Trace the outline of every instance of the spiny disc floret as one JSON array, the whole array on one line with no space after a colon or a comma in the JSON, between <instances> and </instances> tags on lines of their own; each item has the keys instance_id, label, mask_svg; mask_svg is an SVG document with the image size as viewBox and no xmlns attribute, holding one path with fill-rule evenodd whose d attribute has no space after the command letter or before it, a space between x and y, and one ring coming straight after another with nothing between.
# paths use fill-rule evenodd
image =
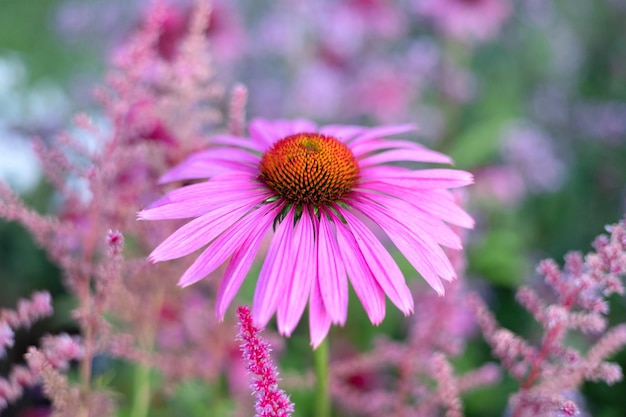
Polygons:
<instances>
[{"instance_id":1,"label":"spiny disc floret","mask_svg":"<svg viewBox=\"0 0 626 417\"><path fill-rule=\"evenodd\" d=\"M275 143L263 156L260 167L261 173L261 180L281 197L292 204L303 204L316 206L325 205L340 199L352 190L359 176L359 167L351 151L344 143L333 137L316 133L298 133L284 138Z\"/></svg>"}]
</instances>

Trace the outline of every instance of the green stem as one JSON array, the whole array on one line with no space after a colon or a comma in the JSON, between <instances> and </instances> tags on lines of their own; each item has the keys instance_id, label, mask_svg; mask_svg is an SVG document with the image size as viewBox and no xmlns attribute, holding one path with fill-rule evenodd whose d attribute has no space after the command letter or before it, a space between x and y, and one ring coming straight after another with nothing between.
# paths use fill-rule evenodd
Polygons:
<instances>
[{"instance_id":1,"label":"green stem","mask_svg":"<svg viewBox=\"0 0 626 417\"><path fill-rule=\"evenodd\" d=\"M151 399L151 371L152 367L138 363L135 367L134 372L134 396L132 401L130 417L148 417ZM161 287L156 289L156 292L153 297L152 313L149 317L155 318L146 326L142 326L145 333L139 336L139 343L145 351L149 352L151 357L154 346L156 335L156 327L163 302L164 294L164 289Z\"/></svg>"},{"instance_id":2,"label":"green stem","mask_svg":"<svg viewBox=\"0 0 626 417\"><path fill-rule=\"evenodd\" d=\"M150 376L151 368L137 363L134 370L134 378L135 392L133 398L130 416L133 417L147 417L151 395Z\"/></svg>"},{"instance_id":3,"label":"green stem","mask_svg":"<svg viewBox=\"0 0 626 417\"><path fill-rule=\"evenodd\" d=\"M317 379L316 388L316 398L315 417L330 417L330 401L328 381L328 349L328 339L326 338L313 353L315 371Z\"/></svg>"}]
</instances>

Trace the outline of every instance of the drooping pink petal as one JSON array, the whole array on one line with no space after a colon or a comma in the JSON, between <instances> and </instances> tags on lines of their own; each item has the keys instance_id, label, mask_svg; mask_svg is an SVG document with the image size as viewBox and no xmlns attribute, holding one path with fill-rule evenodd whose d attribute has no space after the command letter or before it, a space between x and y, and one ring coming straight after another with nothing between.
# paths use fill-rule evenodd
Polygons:
<instances>
[{"instance_id":1,"label":"drooping pink petal","mask_svg":"<svg viewBox=\"0 0 626 417\"><path fill-rule=\"evenodd\" d=\"M158 246L154 250L149 257L152 262L156 262L178 258L186 255L206 245L239 220L244 215L265 199L257 197L251 199L246 203L239 202L222 206L189 222L176 231Z\"/></svg>"},{"instance_id":2,"label":"drooping pink petal","mask_svg":"<svg viewBox=\"0 0 626 417\"><path fill-rule=\"evenodd\" d=\"M412 142L401 140L373 140L360 143L353 147L351 149L356 158L369 153L384 150L394 150L398 152L411 151L415 151L415 156L421 158L417 162L427 162L451 164L453 162L451 158L446 155L440 153L429 149L418 144ZM404 160L400 158L401 159L390 159L386 162L400 160ZM359 159L363 161L364 157ZM401 156L403 154L396 154Z\"/></svg>"},{"instance_id":3,"label":"drooping pink petal","mask_svg":"<svg viewBox=\"0 0 626 417\"><path fill-rule=\"evenodd\" d=\"M460 207L457 204L449 190L430 190L419 193L412 193L411 197L408 201L417 207L439 218L448 223L456 225L461 227L470 229L474 227L474 221L472 217Z\"/></svg>"},{"instance_id":4,"label":"drooping pink petal","mask_svg":"<svg viewBox=\"0 0 626 417\"><path fill-rule=\"evenodd\" d=\"M312 289L309 300L309 322L311 346L315 349L320 345L327 335L331 324L331 319L325 308L324 299L320 291L319 280L315 280Z\"/></svg>"},{"instance_id":5,"label":"drooping pink petal","mask_svg":"<svg viewBox=\"0 0 626 417\"><path fill-rule=\"evenodd\" d=\"M211 182L200 183L179 189L191 188L186 194L187 198L173 202L159 205L155 207L138 212L138 218L144 220L167 219L178 219L196 217L200 216L216 209L222 206L245 203L251 200L259 198L263 201L273 195L269 190L256 187L257 189L250 187L251 183L242 183L232 182L215 184ZM214 197L216 192L221 194L218 201Z\"/></svg>"},{"instance_id":6,"label":"drooping pink petal","mask_svg":"<svg viewBox=\"0 0 626 417\"><path fill-rule=\"evenodd\" d=\"M414 206L408 201L408 197L402 198L387 196L382 189L380 193L353 192L353 198L361 202L364 207L375 206L382 206L381 209L387 212L392 218L397 219L410 229L420 236L427 236L438 244L453 249L458 250L462 249L462 244L459 235L442 221L436 217ZM413 213L408 217L406 213Z\"/></svg>"},{"instance_id":7,"label":"drooping pink petal","mask_svg":"<svg viewBox=\"0 0 626 417\"><path fill-rule=\"evenodd\" d=\"M257 118L250 121L248 128L250 135L251 139L260 143L264 145L262 148L267 149L275 142L280 139L272 127L272 123L264 119Z\"/></svg>"},{"instance_id":8,"label":"drooping pink petal","mask_svg":"<svg viewBox=\"0 0 626 417\"><path fill-rule=\"evenodd\" d=\"M320 218L317 237L318 255L317 259L318 263L318 278L317 280L326 311L334 323L344 325L347 317L348 297L348 283L346 275L346 270L341 258L336 238L333 233L330 222L324 214Z\"/></svg>"},{"instance_id":9,"label":"drooping pink petal","mask_svg":"<svg viewBox=\"0 0 626 417\"><path fill-rule=\"evenodd\" d=\"M291 280L291 275L293 272L295 259L290 256L293 238L294 220L294 209L291 208L283 220L277 226L265 259L260 272L254 296L253 305L253 312L256 323L260 326L264 327L276 310L279 302L283 299L286 285L286 281Z\"/></svg>"},{"instance_id":10,"label":"drooping pink petal","mask_svg":"<svg viewBox=\"0 0 626 417\"><path fill-rule=\"evenodd\" d=\"M258 143L246 138L236 136L224 135L220 135L213 138L212 141L213 143L221 145L226 145L244 148L252 150L258 152L262 152L266 150Z\"/></svg>"},{"instance_id":11,"label":"drooping pink petal","mask_svg":"<svg viewBox=\"0 0 626 417\"><path fill-rule=\"evenodd\" d=\"M448 158L443 158L435 152L428 150L400 149L395 149L383 152L360 159L359 162L360 167L365 167L383 164L390 162L402 161L417 162L448 163L452 161Z\"/></svg>"},{"instance_id":12,"label":"drooping pink petal","mask_svg":"<svg viewBox=\"0 0 626 417\"><path fill-rule=\"evenodd\" d=\"M380 324L384 318L386 309L384 292L379 284L376 280L362 255L361 251L350 230L342 223L340 219L331 214L334 223L336 227L337 235L338 247L350 281L370 320L375 325Z\"/></svg>"},{"instance_id":13,"label":"drooping pink petal","mask_svg":"<svg viewBox=\"0 0 626 417\"><path fill-rule=\"evenodd\" d=\"M258 156L252 154L238 149L232 149L225 152L216 152L218 149L212 149L210 157L206 155L199 157L193 156L167 172L159 179L159 183L166 183L175 181L210 178L228 172L247 172L251 173L256 172L258 164L260 160Z\"/></svg>"},{"instance_id":14,"label":"drooping pink petal","mask_svg":"<svg viewBox=\"0 0 626 417\"><path fill-rule=\"evenodd\" d=\"M279 332L284 335L290 336L300 319L306 305L303 301L309 297L312 285L317 276L317 254L316 250L313 221L304 208L302 215L295 225L293 235L290 256L295 260L293 270L286 271L291 280L284 276L280 278L286 285L283 299L279 301L277 313L277 324Z\"/></svg>"},{"instance_id":15,"label":"drooping pink petal","mask_svg":"<svg viewBox=\"0 0 626 417\"><path fill-rule=\"evenodd\" d=\"M449 261L439 246L426 236L423 236L406 227L402 222L397 221L378 207L374 205L365 205L355 201L355 207L357 208L382 228L396 246L413 266L433 288L442 296L445 291L441 282L440 277L449 281L455 278L455 273Z\"/></svg>"},{"instance_id":16,"label":"drooping pink petal","mask_svg":"<svg viewBox=\"0 0 626 417\"><path fill-rule=\"evenodd\" d=\"M315 124L307 120L301 119L289 121L285 120L280 120L270 121L263 119L255 119L250 122L249 129L251 136L259 139L266 143L269 147L277 141L285 137L298 133L314 132L317 129Z\"/></svg>"},{"instance_id":17,"label":"drooping pink petal","mask_svg":"<svg viewBox=\"0 0 626 417\"><path fill-rule=\"evenodd\" d=\"M361 126L339 125L328 125L320 129L321 134L335 137L343 142L347 142L353 138L358 134L362 133L365 129Z\"/></svg>"},{"instance_id":18,"label":"drooping pink petal","mask_svg":"<svg viewBox=\"0 0 626 417\"><path fill-rule=\"evenodd\" d=\"M357 192L385 194L404 200L412 204L415 208L421 212L429 214L446 222L466 228L474 228L474 219L457 205L450 191L442 189L416 189L383 182L365 182L358 186Z\"/></svg>"},{"instance_id":19,"label":"drooping pink petal","mask_svg":"<svg viewBox=\"0 0 626 417\"><path fill-rule=\"evenodd\" d=\"M272 122L272 127L274 131L278 135L279 139L295 134L302 133L309 133L317 131L317 126L309 120L301 119L296 119L294 120L277 120Z\"/></svg>"},{"instance_id":20,"label":"drooping pink petal","mask_svg":"<svg viewBox=\"0 0 626 417\"><path fill-rule=\"evenodd\" d=\"M255 180L256 176L249 173L241 172L231 172L212 177L211 180L201 183L185 186L171 191L151 204L144 211L167 204L180 202L184 202L188 198L200 193L203 189L209 194L229 189L235 188L248 189L259 188L261 184Z\"/></svg>"},{"instance_id":21,"label":"drooping pink petal","mask_svg":"<svg viewBox=\"0 0 626 417\"><path fill-rule=\"evenodd\" d=\"M277 206L275 209L264 216L261 222L256 223L252 223L249 234L238 249L234 253L225 271L219 286L218 293L216 299L216 315L219 319L223 318L228 307L234 298L249 270L254 260L264 236L269 229L273 220L280 210Z\"/></svg>"},{"instance_id":22,"label":"drooping pink petal","mask_svg":"<svg viewBox=\"0 0 626 417\"><path fill-rule=\"evenodd\" d=\"M432 150L418 143L412 141L399 139L373 139L351 144L350 149L356 157L366 154L383 150L398 149L428 150L438 154L443 158L450 158L446 155Z\"/></svg>"},{"instance_id":23,"label":"drooping pink petal","mask_svg":"<svg viewBox=\"0 0 626 417\"><path fill-rule=\"evenodd\" d=\"M185 161L205 161L210 162L215 161L228 160L251 164L258 164L260 161L260 156L242 149L230 147L214 147L207 150L195 153Z\"/></svg>"},{"instance_id":24,"label":"drooping pink petal","mask_svg":"<svg viewBox=\"0 0 626 417\"><path fill-rule=\"evenodd\" d=\"M338 211L345 219L364 258L377 281L385 293L396 306L406 315L410 314L413 310L413 298L410 291L405 282L404 277L398 266L379 240L374 235L362 222L348 211L340 207L335 207Z\"/></svg>"},{"instance_id":25,"label":"drooping pink petal","mask_svg":"<svg viewBox=\"0 0 626 417\"><path fill-rule=\"evenodd\" d=\"M179 286L185 287L192 284L205 277L216 269L228 259L236 249L240 246L242 241L254 230L254 225L258 223L267 225L274 220L268 214L272 209L272 205L266 205L244 217L215 239L183 274L178 283Z\"/></svg>"},{"instance_id":26,"label":"drooping pink petal","mask_svg":"<svg viewBox=\"0 0 626 417\"><path fill-rule=\"evenodd\" d=\"M473 175L465 171L446 169L427 169L411 171L401 177L395 173L390 175L389 167L374 167L364 167L361 171L361 179L360 184L374 183L389 184L408 188L429 189L433 189L442 188L446 189L462 187L473 183Z\"/></svg>"},{"instance_id":27,"label":"drooping pink petal","mask_svg":"<svg viewBox=\"0 0 626 417\"><path fill-rule=\"evenodd\" d=\"M373 128L365 129L362 134L359 135L350 141L351 146L356 146L356 144L373 139L380 138L388 136L397 134L404 133L415 130L415 126L412 124L404 124L402 125L396 125L384 126Z\"/></svg>"}]
</instances>

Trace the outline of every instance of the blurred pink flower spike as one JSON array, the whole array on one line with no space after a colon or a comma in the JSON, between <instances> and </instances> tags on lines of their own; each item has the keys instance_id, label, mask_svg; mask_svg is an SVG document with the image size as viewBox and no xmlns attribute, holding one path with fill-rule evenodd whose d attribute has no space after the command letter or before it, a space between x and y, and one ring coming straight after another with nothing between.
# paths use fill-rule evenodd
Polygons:
<instances>
[{"instance_id":1,"label":"blurred pink flower spike","mask_svg":"<svg viewBox=\"0 0 626 417\"><path fill-rule=\"evenodd\" d=\"M149 256L153 263L182 257L207 246L180 279L179 285L187 286L207 276L230 258L220 285L216 305L216 315L221 318L238 291L267 232L274 230L266 258L261 269L254 297L253 314L256 323L263 328L276 312L279 333L289 336L298 324L308 301L311 343L315 348L323 341L332 323L342 325L346 323L348 302L348 278L373 324L380 324L385 315L385 294L406 316L413 311L413 297L397 264L367 224L382 229L411 264L441 296L445 291L441 280L452 281L457 277L441 246L462 249L461 240L446 223L467 228L473 227L473 219L457 205L448 189L465 186L474 182L471 173L449 169L411 169L387 164L391 162L423 162L449 164L451 158L410 141L382 138L414 130L409 124L373 128L337 125L318 127L308 120L276 121L257 119L250 122L249 137L219 136L213 138L214 147L193 155L163 176L163 182L209 178L205 181L174 190L137 216L143 220L194 218L158 246Z\"/></svg>"}]
</instances>

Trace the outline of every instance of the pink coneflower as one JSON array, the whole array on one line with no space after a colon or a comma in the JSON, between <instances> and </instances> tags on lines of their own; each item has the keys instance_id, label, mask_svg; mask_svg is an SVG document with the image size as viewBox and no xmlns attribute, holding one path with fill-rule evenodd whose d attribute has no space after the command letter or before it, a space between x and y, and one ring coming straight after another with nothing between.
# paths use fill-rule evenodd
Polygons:
<instances>
[{"instance_id":1,"label":"pink coneflower","mask_svg":"<svg viewBox=\"0 0 626 417\"><path fill-rule=\"evenodd\" d=\"M401 125L372 128L334 125L319 128L307 120L282 121L256 119L249 124L250 137L218 136L212 140L218 146L194 155L161 178L163 182L208 178L206 182L191 185L172 191L138 216L145 220L195 218L175 232L152 252L150 260L156 262L182 257L208 245L204 251L181 277L178 285L187 286L203 278L229 260L217 294L216 315L221 318L244 280L265 235L273 229L273 235L257 283L253 306L254 322L263 327L276 312L278 331L287 336L293 332L308 302L312 346L317 346L325 337L332 323L344 325L347 314L349 280L373 324L379 324L385 316L385 294L406 315L413 311L413 298L400 269L378 238L381 229L422 276L440 294L444 293L443 280L455 280L455 272L440 245L455 249L461 249L460 239L444 222L471 228L474 220L456 205L448 189L472 183L471 173L447 169L411 169L387 164L391 162L418 162L451 163L449 158L410 141L381 138L413 130L411 126Z\"/></svg>"},{"instance_id":2,"label":"pink coneflower","mask_svg":"<svg viewBox=\"0 0 626 417\"><path fill-rule=\"evenodd\" d=\"M504 0L415 0L416 9L419 13L432 19L439 30L448 35L460 40L473 40L484 41L494 37L511 12L510 5Z\"/></svg>"}]
</instances>

